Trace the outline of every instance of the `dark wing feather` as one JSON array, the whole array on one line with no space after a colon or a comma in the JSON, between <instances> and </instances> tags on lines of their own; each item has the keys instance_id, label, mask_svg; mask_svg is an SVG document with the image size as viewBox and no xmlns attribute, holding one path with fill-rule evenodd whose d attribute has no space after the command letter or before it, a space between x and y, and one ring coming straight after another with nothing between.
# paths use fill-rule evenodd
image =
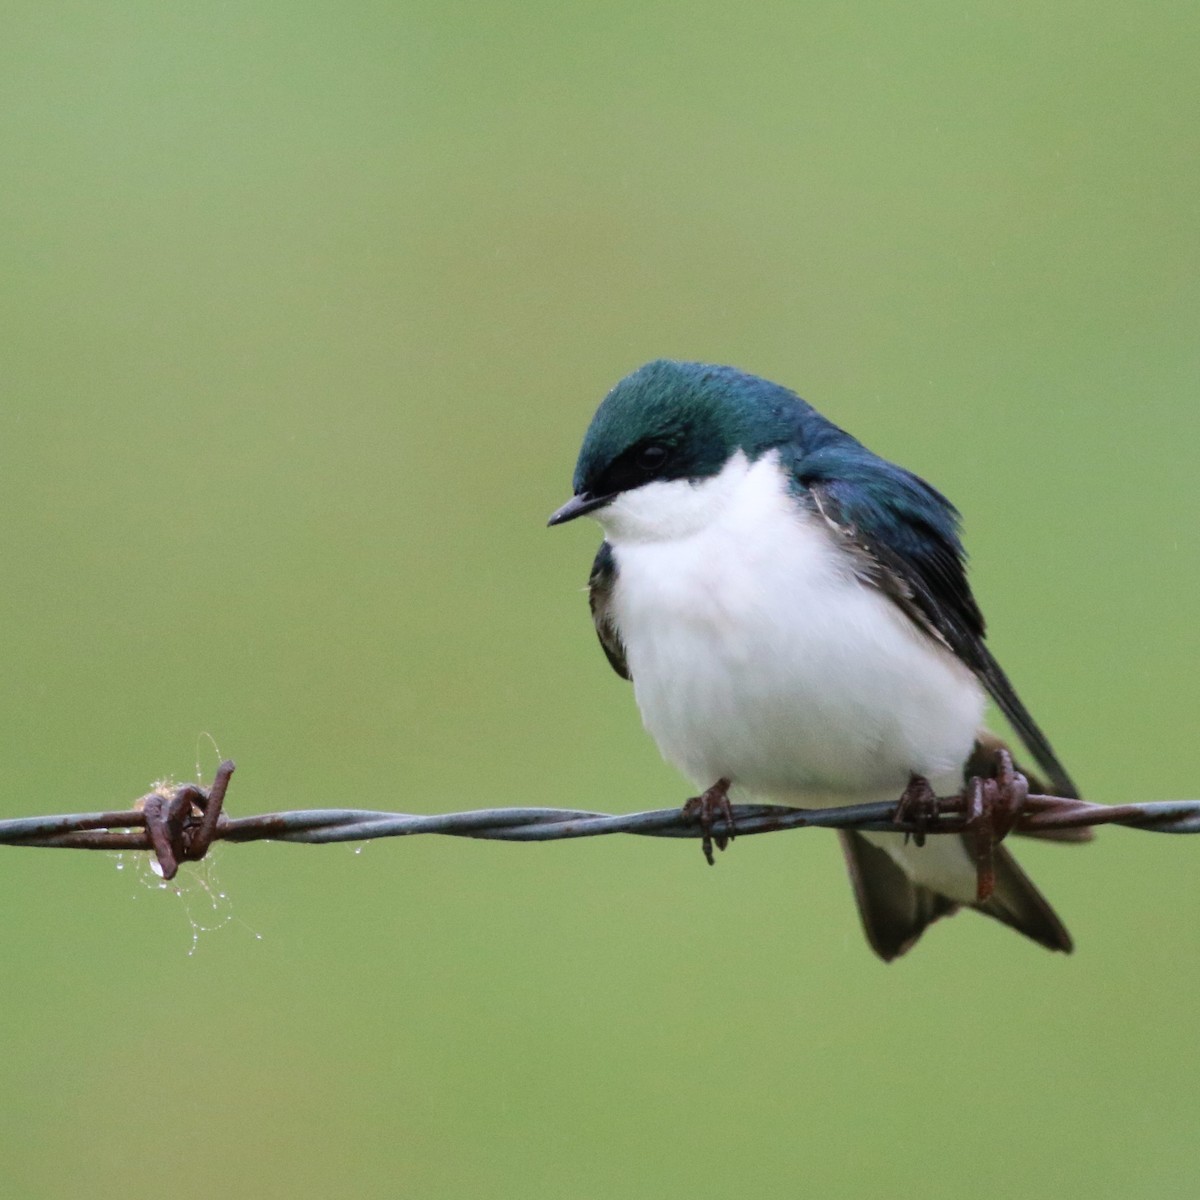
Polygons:
<instances>
[{"instance_id":1,"label":"dark wing feather","mask_svg":"<svg viewBox=\"0 0 1200 1200\"><path fill-rule=\"evenodd\" d=\"M600 643L609 662L618 675L627 680L631 678L626 660L624 647L617 631L612 609L612 594L617 576L616 562L610 544L604 540L597 552L589 578L589 601L593 620Z\"/></svg>"},{"instance_id":2,"label":"dark wing feather","mask_svg":"<svg viewBox=\"0 0 1200 1200\"><path fill-rule=\"evenodd\" d=\"M965 556L957 534L957 511L939 492L911 473L872 455L864 460L862 447L855 446L856 453L846 455L837 447L826 447L796 464L796 479L826 522L856 558L861 578L884 591L927 635L943 643L971 669L1000 708L1049 779L1056 795L1077 797L1077 789L1046 738L984 642L984 620L970 590L965 571Z\"/></svg>"}]
</instances>

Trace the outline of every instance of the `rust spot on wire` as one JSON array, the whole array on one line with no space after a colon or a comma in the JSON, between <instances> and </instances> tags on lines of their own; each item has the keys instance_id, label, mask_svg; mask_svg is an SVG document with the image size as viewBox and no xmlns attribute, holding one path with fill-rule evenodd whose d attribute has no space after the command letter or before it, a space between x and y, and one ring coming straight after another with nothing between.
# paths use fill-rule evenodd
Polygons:
<instances>
[{"instance_id":1,"label":"rust spot on wire","mask_svg":"<svg viewBox=\"0 0 1200 1200\"><path fill-rule=\"evenodd\" d=\"M199 861L205 856L219 830L224 799L235 764L226 759L217 768L212 785L207 789L192 784L180 785L170 789L157 789L142 798L136 805L144 815L146 834L164 880L173 880L182 861Z\"/></svg>"}]
</instances>

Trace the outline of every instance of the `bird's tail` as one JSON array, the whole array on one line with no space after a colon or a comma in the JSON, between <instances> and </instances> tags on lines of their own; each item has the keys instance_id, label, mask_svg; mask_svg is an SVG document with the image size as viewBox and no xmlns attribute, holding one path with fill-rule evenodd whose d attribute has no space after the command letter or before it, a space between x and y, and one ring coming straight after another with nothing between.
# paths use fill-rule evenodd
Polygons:
<instances>
[{"instance_id":1,"label":"bird's tail","mask_svg":"<svg viewBox=\"0 0 1200 1200\"><path fill-rule=\"evenodd\" d=\"M881 958L888 962L908 951L930 924L966 905L1007 925L1049 949L1070 953L1073 947L1069 932L1046 900L1003 845L994 850L995 890L986 902L957 899L920 880L921 853L930 847L905 846L902 853L915 867L910 874L888 850L854 831L842 831L840 836L867 941ZM957 838L968 865L971 859L965 840ZM933 844L952 835L938 835L930 840ZM895 835L898 847L903 844L900 835ZM966 893L955 887L960 896Z\"/></svg>"}]
</instances>

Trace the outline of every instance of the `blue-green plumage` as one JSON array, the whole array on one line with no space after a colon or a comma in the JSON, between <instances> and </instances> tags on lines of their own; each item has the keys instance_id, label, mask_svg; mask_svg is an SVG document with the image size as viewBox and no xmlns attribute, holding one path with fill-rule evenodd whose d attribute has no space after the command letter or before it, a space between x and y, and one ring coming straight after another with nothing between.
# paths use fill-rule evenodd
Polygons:
<instances>
[{"instance_id":1,"label":"blue-green plumage","mask_svg":"<svg viewBox=\"0 0 1200 1200\"><path fill-rule=\"evenodd\" d=\"M832 439L849 437L787 388L729 367L656 359L624 378L608 395L587 429L574 474L574 492L597 496L612 493L620 483L646 482L635 461L639 448L660 442L674 453L668 465L658 479L703 478L716 474L725 464L732 445L742 448L752 459L773 446L788 444L816 449Z\"/></svg>"}]
</instances>

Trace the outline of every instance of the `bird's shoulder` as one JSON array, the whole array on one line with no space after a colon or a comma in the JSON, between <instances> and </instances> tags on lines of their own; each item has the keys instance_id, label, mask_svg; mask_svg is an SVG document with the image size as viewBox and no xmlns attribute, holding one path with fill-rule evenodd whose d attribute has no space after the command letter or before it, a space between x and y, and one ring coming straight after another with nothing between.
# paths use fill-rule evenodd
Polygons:
<instances>
[{"instance_id":1,"label":"bird's shoulder","mask_svg":"<svg viewBox=\"0 0 1200 1200\"><path fill-rule=\"evenodd\" d=\"M959 535L959 513L947 498L920 477L855 445L851 447L830 446L806 455L794 455L788 464L796 494L808 502L852 559L859 576L888 595L928 634L949 647L975 669L982 665L979 654L986 624L967 580L965 555Z\"/></svg>"}]
</instances>

